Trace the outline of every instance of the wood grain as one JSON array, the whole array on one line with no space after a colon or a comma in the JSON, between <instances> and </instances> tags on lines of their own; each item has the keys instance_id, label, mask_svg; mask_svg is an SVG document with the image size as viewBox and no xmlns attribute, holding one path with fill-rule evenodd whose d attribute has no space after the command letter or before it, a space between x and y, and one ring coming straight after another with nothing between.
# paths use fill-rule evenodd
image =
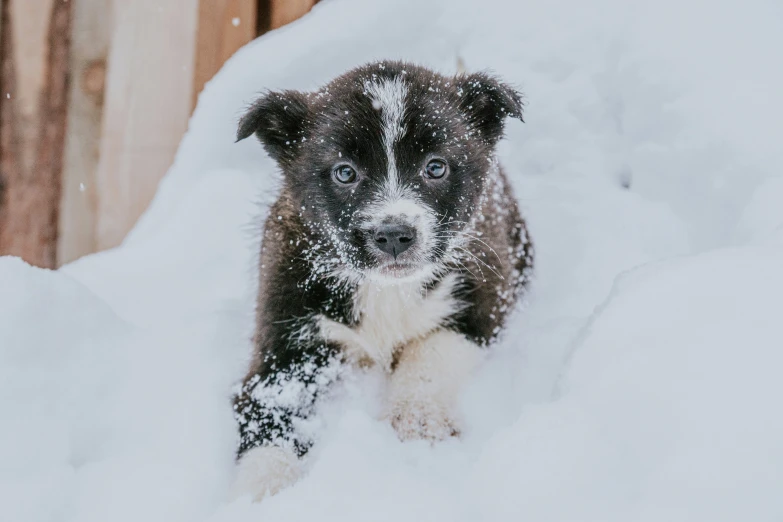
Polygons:
<instances>
[{"instance_id":1,"label":"wood grain","mask_svg":"<svg viewBox=\"0 0 783 522\"><path fill-rule=\"evenodd\" d=\"M56 264L58 219L69 79L68 58L70 39L71 3L51 0L5 0L2 6L0 60L0 255L16 255L35 265L53 268Z\"/></svg>"},{"instance_id":2,"label":"wood grain","mask_svg":"<svg viewBox=\"0 0 783 522\"><path fill-rule=\"evenodd\" d=\"M74 1L72 20L72 39L69 66L72 73L72 80L69 90L67 124L60 210L57 256L59 266L96 250L97 197L96 188L96 172L98 164L102 113L111 27L112 0Z\"/></svg>"},{"instance_id":3,"label":"wood grain","mask_svg":"<svg viewBox=\"0 0 783 522\"><path fill-rule=\"evenodd\" d=\"M198 95L202 90L204 86L219 70L225 62L240 48L256 37L256 33L258 9L257 0L200 0L199 5L198 25L195 68L193 107L195 107Z\"/></svg>"},{"instance_id":4,"label":"wood grain","mask_svg":"<svg viewBox=\"0 0 783 522\"><path fill-rule=\"evenodd\" d=\"M101 250L119 245L153 198L159 182L171 165L178 145L186 129L192 107L194 63L198 8L198 0L115 0L109 58L106 81L99 160L96 177L97 211L96 249Z\"/></svg>"}]
</instances>

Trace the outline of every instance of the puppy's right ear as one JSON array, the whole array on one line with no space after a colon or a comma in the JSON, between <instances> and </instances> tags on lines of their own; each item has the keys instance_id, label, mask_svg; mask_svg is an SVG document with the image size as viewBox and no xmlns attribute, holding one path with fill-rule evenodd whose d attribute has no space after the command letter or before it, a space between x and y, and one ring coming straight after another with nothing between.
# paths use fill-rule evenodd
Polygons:
<instances>
[{"instance_id":1,"label":"puppy's right ear","mask_svg":"<svg viewBox=\"0 0 783 522\"><path fill-rule=\"evenodd\" d=\"M286 162L294 159L305 135L307 122L309 118L309 110L306 94L289 90L281 92L270 92L258 99L240 120L237 132L237 141L241 141L253 134L257 136L270 156L278 162Z\"/></svg>"}]
</instances>

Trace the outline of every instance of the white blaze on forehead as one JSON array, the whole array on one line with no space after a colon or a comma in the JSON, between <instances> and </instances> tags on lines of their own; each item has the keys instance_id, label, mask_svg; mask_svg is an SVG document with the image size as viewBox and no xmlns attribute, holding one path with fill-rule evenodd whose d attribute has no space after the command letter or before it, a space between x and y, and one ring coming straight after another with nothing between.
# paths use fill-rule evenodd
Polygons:
<instances>
[{"instance_id":1,"label":"white blaze on forehead","mask_svg":"<svg viewBox=\"0 0 783 522\"><path fill-rule=\"evenodd\" d=\"M376 82L367 82L365 87L372 100L373 107L381 112L383 138L383 142L388 161L388 179L386 185L386 190L388 197L398 193L400 185L399 175L394 154L394 144L404 135L405 130L402 124L404 113L404 104L407 93L407 87L399 77L392 80L384 80Z\"/></svg>"},{"instance_id":2,"label":"white blaze on forehead","mask_svg":"<svg viewBox=\"0 0 783 522\"><path fill-rule=\"evenodd\" d=\"M394 152L394 146L405 134L406 130L403 124L405 105L408 88L401 78L368 81L365 85L365 92L371 99L373 108L380 112L382 128L382 141L387 158L387 178L382 188L372 201L361 213L364 220L363 227L372 230L390 218L402 218L405 223L416 228L417 234L416 244L410 252L418 252L414 257L414 262L425 262L425 256L432 247L437 223L434 211L418 199L411 187L403 187Z\"/></svg>"}]
</instances>

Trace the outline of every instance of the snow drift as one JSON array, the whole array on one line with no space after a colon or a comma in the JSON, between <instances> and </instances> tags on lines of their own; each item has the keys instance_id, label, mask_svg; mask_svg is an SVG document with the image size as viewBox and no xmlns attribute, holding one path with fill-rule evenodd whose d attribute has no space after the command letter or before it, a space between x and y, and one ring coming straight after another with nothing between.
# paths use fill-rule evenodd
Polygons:
<instances>
[{"instance_id":1,"label":"snow drift","mask_svg":"<svg viewBox=\"0 0 783 522\"><path fill-rule=\"evenodd\" d=\"M779 145L783 130L783 70L777 66L783 46L783 11L777 2L659 2L649 5L606 0L590 3L426 0L371 3L358 0L326 0L303 19L241 49L203 93L188 132L150 210L120 248L85 258L56 272L34 269L15 259L0 258L0 519L9 521L380 520L739 520L770 521L783 519L783 418L780 413L783 324L779 319L783 289L783 152ZM274 167L255 142L232 143L237 117L262 88L312 88L348 68L376 58L405 58L448 72L462 60L470 70L490 68L526 91L526 125L511 123L501 152L537 244L537 276L527 303L461 400L468 426L463 438L436 445L398 442L391 428L375 420L373 399L349 383L342 399L325 413L325 431L302 482L259 504L226 501L236 439L229 398L249 355L258 226L277 185Z\"/></svg>"}]
</instances>

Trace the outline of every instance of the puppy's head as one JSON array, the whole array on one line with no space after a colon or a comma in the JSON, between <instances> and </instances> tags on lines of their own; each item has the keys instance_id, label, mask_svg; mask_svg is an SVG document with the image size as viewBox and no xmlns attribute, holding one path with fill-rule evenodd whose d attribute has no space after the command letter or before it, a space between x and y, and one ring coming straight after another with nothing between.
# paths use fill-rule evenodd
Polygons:
<instances>
[{"instance_id":1,"label":"puppy's head","mask_svg":"<svg viewBox=\"0 0 783 522\"><path fill-rule=\"evenodd\" d=\"M494 149L502 135L506 116L522 118L522 97L508 86L483 73L447 77L424 68L400 62L381 62L352 70L313 94L294 91L270 92L255 102L239 123L238 140L256 135L272 158L280 164L288 191L300 212L301 219L319 239L312 247L331 272L348 277L367 277L388 281L421 278L437 272L453 253L456 239L485 195L486 181L495 168Z\"/></svg>"}]
</instances>

